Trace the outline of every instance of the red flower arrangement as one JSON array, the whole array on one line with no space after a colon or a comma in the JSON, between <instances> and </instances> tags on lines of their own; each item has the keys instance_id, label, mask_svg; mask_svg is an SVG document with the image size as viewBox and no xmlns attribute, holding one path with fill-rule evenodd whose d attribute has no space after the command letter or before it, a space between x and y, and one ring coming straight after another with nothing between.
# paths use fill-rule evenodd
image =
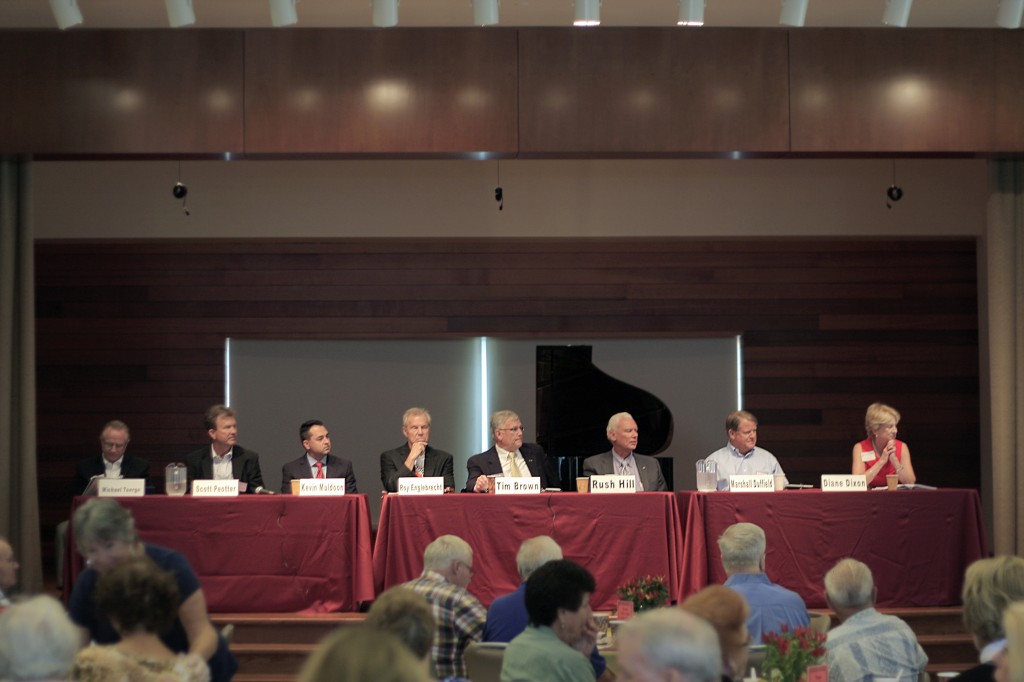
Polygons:
<instances>
[{"instance_id":1,"label":"red flower arrangement","mask_svg":"<svg viewBox=\"0 0 1024 682\"><path fill-rule=\"evenodd\" d=\"M778 682L798 682L809 666L819 663L826 653L824 646L826 635L807 627L799 627L790 631L787 625L783 625L779 633L765 633L761 639L766 646L762 670L766 679Z\"/></svg>"},{"instance_id":2,"label":"red flower arrangement","mask_svg":"<svg viewBox=\"0 0 1024 682\"><path fill-rule=\"evenodd\" d=\"M652 576L648 575L631 579L620 586L617 590L617 594L620 599L631 601L637 611L653 607L664 606L669 597L666 579L664 576Z\"/></svg>"}]
</instances>

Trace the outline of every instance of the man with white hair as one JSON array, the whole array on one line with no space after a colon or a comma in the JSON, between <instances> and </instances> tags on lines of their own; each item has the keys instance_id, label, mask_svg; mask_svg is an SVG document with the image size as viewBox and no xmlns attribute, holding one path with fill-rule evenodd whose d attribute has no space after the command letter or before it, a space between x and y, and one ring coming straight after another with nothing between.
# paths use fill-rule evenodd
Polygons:
<instances>
[{"instance_id":1,"label":"man with white hair","mask_svg":"<svg viewBox=\"0 0 1024 682\"><path fill-rule=\"evenodd\" d=\"M51 596L39 595L17 603L0 614L0 679L12 682L24 682L38 680L60 680L67 679L81 642L79 630L72 622L61 604Z\"/></svg>"},{"instance_id":2,"label":"man with white hair","mask_svg":"<svg viewBox=\"0 0 1024 682\"><path fill-rule=\"evenodd\" d=\"M619 674L617 679L623 682L720 682L722 668L720 647L717 634L710 624L694 615L677 608L663 608L643 613L623 624L617 634Z\"/></svg>"},{"instance_id":3,"label":"man with white hair","mask_svg":"<svg viewBox=\"0 0 1024 682\"><path fill-rule=\"evenodd\" d=\"M633 475L637 483L636 491L667 491L667 485L661 471L660 465L656 458L634 453L638 440L638 425L628 412L620 412L611 417L607 426L606 435L612 446L611 451L586 458L583 463L583 472L585 476L614 474L623 475Z\"/></svg>"},{"instance_id":4,"label":"man with white hair","mask_svg":"<svg viewBox=\"0 0 1024 682\"><path fill-rule=\"evenodd\" d=\"M17 582L17 572L20 566L15 559L13 548L5 538L0 537L0 610L10 605L9 594L11 589Z\"/></svg>"},{"instance_id":5,"label":"man with white hair","mask_svg":"<svg viewBox=\"0 0 1024 682\"><path fill-rule=\"evenodd\" d=\"M766 538L763 530L753 523L737 523L726 529L718 540L722 563L728 577L724 585L741 594L748 603L750 610L747 626L753 644L762 643L763 634L770 632L779 632L783 625L793 628L809 626L809 618L805 603L797 593L773 583L766 574Z\"/></svg>"},{"instance_id":6,"label":"man with white hair","mask_svg":"<svg viewBox=\"0 0 1024 682\"><path fill-rule=\"evenodd\" d=\"M877 593L870 568L860 561L848 558L840 561L826 575L824 580L827 603L842 623L828 632L826 648L830 682L858 682L875 678L898 678L903 682L914 682L927 665L928 659L910 627L898 617L880 614L874 607Z\"/></svg>"},{"instance_id":7,"label":"man with white hair","mask_svg":"<svg viewBox=\"0 0 1024 682\"><path fill-rule=\"evenodd\" d=\"M466 678L464 651L469 642L481 640L487 613L480 602L466 590L472 578L473 550L465 541L455 535L443 535L429 544L424 551L424 570L420 577L404 585L424 596L432 608L437 624L437 629L431 654L434 675L439 679Z\"/></svg>"}]
</instances>

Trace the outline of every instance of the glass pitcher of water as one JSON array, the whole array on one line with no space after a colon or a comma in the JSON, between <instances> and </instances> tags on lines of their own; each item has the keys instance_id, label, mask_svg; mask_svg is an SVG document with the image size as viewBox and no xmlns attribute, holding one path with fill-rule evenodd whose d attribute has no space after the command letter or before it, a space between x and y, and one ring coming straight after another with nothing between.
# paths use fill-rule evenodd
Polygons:
<instances>
[{"instance_id":1,"label":"glass pitcher of water","mask_svg":"<svg viewBox=\"0 0 1024 682\"><path fill-rule=\"evenodd\" d=\"M186 493L187 485L186 467L185 464L178 462L167 464L165 471L165 486L166 494L170 496L182 496Z\"/></svg>"},{"instance_id":2,"label":"glass pitcher of water","mask_svg":"<svg viewBox=\"0 0 1024 682\"><path fill-rule=\"evenodd\" d=\"M717 489L717 464L713 461L698 460L696 463L696 486L698 491L703 492L710 492Z\"/></svg>"}]
</instances>

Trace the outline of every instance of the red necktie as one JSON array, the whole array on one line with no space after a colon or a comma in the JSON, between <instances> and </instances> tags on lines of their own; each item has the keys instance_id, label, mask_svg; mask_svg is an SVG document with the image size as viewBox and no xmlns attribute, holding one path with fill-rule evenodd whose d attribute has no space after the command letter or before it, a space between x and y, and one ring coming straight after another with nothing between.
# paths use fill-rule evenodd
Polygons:
<instances>
[{"instance_id":1,"label":"red necktie","mask_svg":"<svg viewBox=\"0 0 1024 682\"><path fill-rule=\"evenodd\" d=\"M323 466L322 462L318 461L315 464L317 470L315 478L320 479L325 478L323 470Z\"/></svg>"}]
</instances>

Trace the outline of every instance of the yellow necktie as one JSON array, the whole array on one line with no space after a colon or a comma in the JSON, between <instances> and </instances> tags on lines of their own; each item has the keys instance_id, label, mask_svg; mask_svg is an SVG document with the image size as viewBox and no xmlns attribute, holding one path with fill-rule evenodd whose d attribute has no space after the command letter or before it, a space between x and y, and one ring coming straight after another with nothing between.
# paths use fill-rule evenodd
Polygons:
<instances>
[{"instance_id":1,"label":"yellow necktie","mask_svg":"<svg viewBox=\"0 0 1024 682\"><path fill-rule=\"evenodd\" d=\"M522 477L523 475L516 461L515 457L515 453L509 452L508 459L510 474L511 477Z\"/></svg>"}]
</instances>

